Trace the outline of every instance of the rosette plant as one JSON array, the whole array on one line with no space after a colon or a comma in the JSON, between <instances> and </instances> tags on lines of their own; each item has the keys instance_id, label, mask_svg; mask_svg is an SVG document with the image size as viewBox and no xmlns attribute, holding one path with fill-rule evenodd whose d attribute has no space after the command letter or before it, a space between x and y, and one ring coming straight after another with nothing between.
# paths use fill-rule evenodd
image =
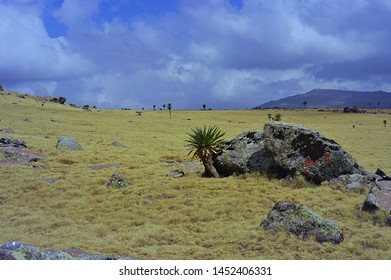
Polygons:
<instances>
[{"instance_id":1,"label":"rosette plant","mask_svg":"<svg viewBox=\"0 0 391 280\"><path fill-rule=\"evenodd\" d=\"M193 157L200 159L205 167L205 171L204 175L208 177L213 177L218 178L220 177L216 169L213 164L213 155L217 153L218 149L217 146L224 142L223 136L226 134L223 132L216 126L208 126L208 127L204 125L203 127L197 127L193 129L191 133L188 133L189 138L186 141L186 145L190 151L188 155L193 154Z\"/></svg>"}]
</instances>

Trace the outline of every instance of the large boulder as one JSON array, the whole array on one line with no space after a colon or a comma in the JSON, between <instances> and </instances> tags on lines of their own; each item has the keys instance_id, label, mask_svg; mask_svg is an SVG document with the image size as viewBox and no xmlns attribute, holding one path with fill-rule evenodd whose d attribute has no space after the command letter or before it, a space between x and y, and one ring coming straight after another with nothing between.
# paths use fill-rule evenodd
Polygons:
<instances>
[{"instance_id":1,"label":"large boulder","mask_svg":"<svg viewBox=\"0 0 391 280\"><path fill-rule=\"evenodd\" d=\"M76 141L74 137L70 136L62 136L64 137L60 137L56 145L56 148L59 149L74 150L72 151L78 150L82 150L82 146Z\"/></svg>"},{"instance_id":2,"label":"large boulder","mask_svg":"<svg viewBox=\"0 0 391 280\"><path fill-rule=\"evenodd\" d=\"M275 161L290 175L302 174L308 180L318 184L323 181L333 179L345 174L363 173L363 168L359 167L355 159L342 148L339 144L317 132L299 124L292 124L280 122L267 122L264 127L264 142L265 146L273 155Z\"/></svg>"},{"instance_id":3,"label":"large boulder","mask_svg":"<svg viewBox=\"0 0 391 280\"><path fill-rule=\"evenodd\" d=\"M326 219L306 206L302 205L298 205L288 202L280 202L275 204L273 208L269 213L267 218L261 222L261 225L264 230L285 230L295 235L300 236L304 239L314 236L317 242L331 242L335 244L338 244L344 240L343 233L336 223L331 220Z\"/></svg>"},{"instance_id":4,"label":"large boulder","mask_svg":"<svg viewBox=\"0 0 391 280\"><path fill-rule=\"evenodd\" d=\"M248 172L257 172L278 173L283 171L277 164L273 157L273 154L264 146L264 134L262 130L250 130L242 133L233 139L219 146L219 153L213 159L215 168L221 176L227 176L235 174L240 174Z\"/></svg>"},{"instance_id":5,"label":"large boulder","mask_svg":"<svg viewBox=\"0 0 391 280\"><path fill-rule=\"evenodd\" d=\"M61 96L59 97L52 97L50 100L50 102L62 104L65 104L66 100L66 98Z\"/></svg>"}]
</instances>

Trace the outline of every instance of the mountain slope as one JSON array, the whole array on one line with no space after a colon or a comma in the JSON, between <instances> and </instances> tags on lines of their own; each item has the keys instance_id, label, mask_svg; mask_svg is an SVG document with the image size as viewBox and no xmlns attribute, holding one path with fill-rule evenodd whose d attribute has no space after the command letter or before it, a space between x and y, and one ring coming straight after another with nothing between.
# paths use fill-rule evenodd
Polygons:
<instances>
[{"instance_id":1,"label":"mountain slope","mask_svg":"<svg viewBox=\"0 0 391 280\"><path fill-rule=\"evenodd\" d=\"M324 89L315 89L306 93L287 97L275 101L271 101L258 106L254 109L279 107L280 108L299 108L303 107L303 103L307 101L307 107L312 108L312 107L319 108L342 108L348 106L355 106L363 108L391 108L391 93L382 91L365 92L344 90Z\"/></svg>"}]
</instances>

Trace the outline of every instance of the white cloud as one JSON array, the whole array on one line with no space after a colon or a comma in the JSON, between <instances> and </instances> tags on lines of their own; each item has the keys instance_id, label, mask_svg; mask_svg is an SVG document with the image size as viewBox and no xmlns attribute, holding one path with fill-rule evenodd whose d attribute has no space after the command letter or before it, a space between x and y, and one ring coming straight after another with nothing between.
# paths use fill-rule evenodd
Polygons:
<instances>
[{"instance_id":1,"label":"white cloud","mask_svg":"<svg viewBox=\"0 0 391 280\"><path fill-rule=\"evenodd\" d=\"M240 10L223 0L182 1L178 13L169 13L158 16L130 18L123 17L101 17L106 11L102 10L102 3L109 4L103 0L89 0L83 1L67 0L54 12L54 16L65 25L68 31L65 37L51 38L47 35L42 18L42 8L47 3L43 0L37 2L25 0L23 5L13 5L12 0L0 5L3 17L0 23L0 36L8 39L0 42L0 74L10 85L20 81L34 89L59 95L67 95L73 103L122 107L140 107L151 108L153 104L173 103L176 108L198 108L203 102L214 108L233 106L253 107L273 98L309 90L313 87L351 87L355 89L371 86L375 89L390 84L387 63L373 64L373 57L378 61L387 61L388 46L391 36L388 26L391 22L386 0L366 1L334 0L326 1L316 0L294 1L244 0ZM338 69L349 70L351 74L339 79L334 75ZM354 69L355 64L366 70L364 74ZM44 82L54 82L56 87L42 86Z\"/></svg>"}]
</instances>

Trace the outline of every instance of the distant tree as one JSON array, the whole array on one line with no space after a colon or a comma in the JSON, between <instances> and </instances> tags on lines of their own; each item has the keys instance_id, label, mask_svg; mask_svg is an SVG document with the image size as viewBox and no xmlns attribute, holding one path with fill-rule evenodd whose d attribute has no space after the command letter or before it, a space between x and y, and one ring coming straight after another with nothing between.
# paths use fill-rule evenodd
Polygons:
<instances>
[{"instance_id":1,"label":"distant tree","mask_svg":"<svg viewBox=\"0 0 391 280\"><path fill-rule=\"evenodd\" d=\"M279 113L277 113L274 118L275 121L281 121L282 117L283 116Z\"/></svg>"},{"instance_id":2,"label":"distant tree","mask_svg":"<svg viewBox=\"0 0 391 280\"><path fill-rule=\"evenodd\" d=\"M304 109L307 109L307 101L304 101L303 103Z\"/></svg>"},{"instance_id":3,"label":"distant tree","mask_svg":"<svg viewBox=\"0 0 391 280\"><path fill-rule=\"evenodd\" d=\"M194 157L199 158L202 162L205 168L205 176L219 178L219 174L213 164L213 154L217 154L217 146L223 142L223 136L226 134L223 132L216 126L210 127L212 126L206 127L205 125L202 127L197 127L193 129L191 133L188 133L189 138L186 140L187 144L186 146L190 149L189 156L192 152Z\"/></svg>"},{"instance_id":4,"label":"distant tree","mask_svg":"<svg viewBox=\"0 0 391 280\"><path fill-rule=\"evenodd\" d=\"M272 117L272 114L270 112L267 116L269 121L271 121Z\"/></svg>"},{"instance_id":5,"label":"distant tree","mask_svg":"<svg viewBox=\"0 0 391 280\"><path fill-rule=\"evenodd\" d=\"M387 120L383 120L384 127L386 127L387 123Z\"/></svg>"},{"instance_id":6,"label":"distant tree","mask_svg":"<svg viewBox=\"0 0 391 280\"><path fill-rule=\"evenodd\" d=\"M163 111L165 109L166 105L164 103L162 107L163 107Z\"/></svg>"},{"instance_id":7,"label":"distant tree","mask_svg":"<svg viewBox=\"0 0 391 280\"><path fill-rule=\"evenodd\" d=\"M170 118L171 120L171 113L172 105L173 104L169 103L168 102L167 107L169 111Z\"/></svg>"},{"instance_id":8,"label":"distant tree","mask_svg":"<svg viewBox=\"0 0 391 280\"><path fill-rule=\"evenodd\" d=\"M371 102L369 104L371 110L372 106L372 103Z\"/></svg>"},{"instance_id":9,"label":"distant tree","mask_svg":"<svg viewBox=\"0 0 391 280\"><path fill-rule=\"evenodd\" d=\"M144 107L142 107L142 110L144 110Z\"/></svg>"},{"instance_id":10,"label":"distant tree","mask_svg":"<svg viewBox=\"0 0 391 280\"><path fill-rule=\"evenodd\" d=\"M153 105L153 110L156 110L156 105Z\"/></svg>"},{"instance_id":11,"label":"distant tree","mask_svg":"<svg viewBox=\"0 0 391 280\"><path fill-rule=\"evenodd\" d=\"M378 107L379 109L380 107L380 102L377 103Z\"/></svg>"},{"instance_id":12,"label":"distant tree","mask_svg":"<svg viewBox=\"0 0 391 280\"><path fill-rule=\"evenodd\" d=\"M206 104L203 104L202 106L205 111L206 109Z\"/></svg>"}]
</instances>

